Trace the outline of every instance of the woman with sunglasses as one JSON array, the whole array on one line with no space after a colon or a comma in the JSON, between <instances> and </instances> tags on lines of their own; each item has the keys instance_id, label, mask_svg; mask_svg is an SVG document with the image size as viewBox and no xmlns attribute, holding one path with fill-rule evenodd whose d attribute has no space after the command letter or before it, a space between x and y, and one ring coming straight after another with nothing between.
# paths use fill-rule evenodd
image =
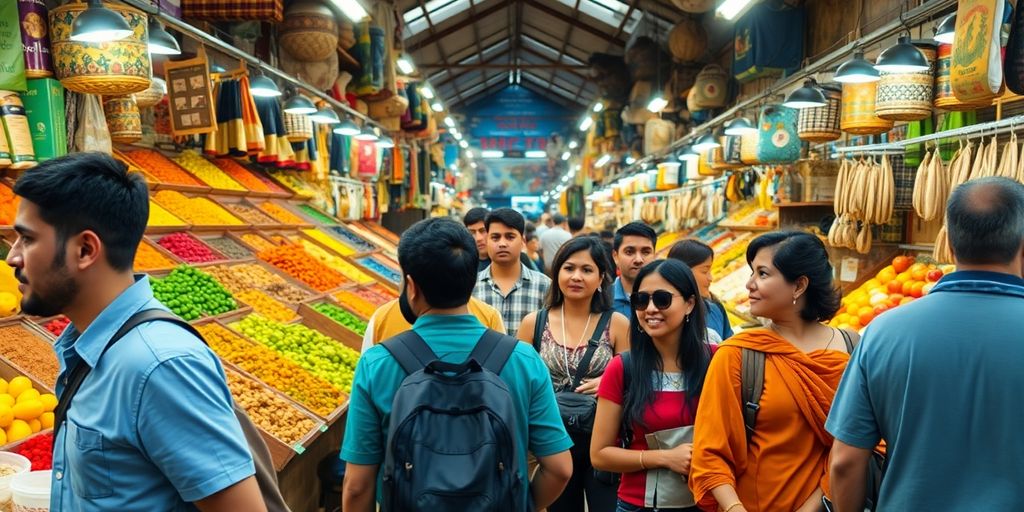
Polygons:
<instances>
[{"instance_id":1,"label":"woman with sunglasses","mask_svg":"<svg viewBox=\"0 0 1024 512\"><path fill-rule=\"evenodd\" d=\"M595 395L609 361L616 354L629 349L629 322L624 316L611 310L613 268L600 238L586 236L571 239L560 248L552 263L554 286L550 286L546 309L526 316L520 326L517 338L533 344L548 367L566 427L573 440L573 475L562 494L547 510L551 512L576 512L584 510L584 502L590 512L610 512L614 510L615 487L609 481L596 478L590 463L589 451ZM583 409L583 414L568 415Z\"/></svg>"},{"instance_id":2,"label":"woman with sunglasses","mask_svg":"<svg viewBox=\"0 0 1024 512\"><path fill-rule=\"evenodd\" d=\"M609 364L598 392L598 406L590 452L594 467L606 471L622 473L618 494L617 512L654 511L696 511L694 498L687 487L686 476L690 471L692 427L704 380L714 348L706 343L704 308L694 276L688 267L676 260L659 260L646 265L636 278L630 299L634 312L631 319L631 350L613 359Z\"/></svg>"},{"instance_id":3,"label":"woman with sunglasses","mask_svg":"<svg viewBox=\"0 0 1024 512\"><path fill-rule=\"evenodd\" d=\"M709 246L695 239L686 239L674 244L668 254L668 258L678 260L690 267L693 272L707 311L707 319L708 339L709 343L717 344L733 335L732 329L724 306L710 293L710 287L712 280L711 268L714 261L714 250Z\"/></svg>"},{"instance_id":4,"label":"woman with sunglasses","mask_svg":"<svg viewBox=\"0 0 1024 512\"><path fill-rule=\"evenodd\" d=\"M739 332L723 344L712 362L697 415L690 485L703 509L733 512L800 511L822 511L822 496L828 493L827 462L833 439L823 427L856 336L824 325L840 307L840 294L833 284L833 271L824 244L814 235L801 232L778 232L763 235L750 242L746 257L753 274L747 284L752 315L769 320L768 327ZM762 385L759 400L753 390Z\"/></svg>"}]
</instances>

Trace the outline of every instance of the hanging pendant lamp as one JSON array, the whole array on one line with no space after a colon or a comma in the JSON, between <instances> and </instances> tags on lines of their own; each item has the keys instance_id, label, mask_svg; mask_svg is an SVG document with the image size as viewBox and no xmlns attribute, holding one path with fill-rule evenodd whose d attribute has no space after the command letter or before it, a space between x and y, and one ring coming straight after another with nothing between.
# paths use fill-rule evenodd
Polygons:
<instances>
[{"instance_id":1,"label":"hanging pendant lamp","mask_svg":"<svg viewBox=\"0 0 1024 512\"><path fill-rule=\"evenodd\" d=\"M151 15L148 22L148 46L150 54L159 55L180 55L181 51L179 43L171 34L166 31L161 23L157 20L155 16Z\"/></svg>"},{"instance_id":2,"label":"hanging pendant lamp","mask_svg":"<svg viewBox=\"0 0 1024 512\"><path fill-rule=\"evenodd\" d=\"M957 18L956 13L953 13L944 18L937 27L934 39L936 42L946 44L953 44L955 37L956 20Z\"/></svg>"},{"instance_id":3,"label":"hanging pendant lamp","mask_svg":"<svg viewBox=\"0 0 1024 512\"><path fill-rule=\"evenodd\" d=\"M898 40L897 44L887 49L881 53L874 67L880 71L895 73L910 73L924 71L931 69L927 59L921 51L911 43L909 36L901 36Z\"/></svg>"},{"instance_id":4,"label":"hanging pendant lamp","mask_svg":"<svg viewBox=\"0 0 1024 512\"><path fill-rule=\"evenodd\" d=\"M817 82L813 79L809 79L804 82L803 86L789 95L783 105L790 108L801 109L822 107L827 105L827 101L822 90L818 87Z\"/></svg>"},{"instance_id":5,"label":"hanging pendant lamp","mask_svg":"<svg viewBox=\"0 0 1024 512\"><path fill-rule=\"evenodd\" d=\"M880 80L880 74L878 70L875 66L865 59L863 51L858 50L854 54L853 58L840 65L834 76L834 81L842 83L863 83L872 82Z\"/></svg>"},{"instance_id":6,"label":"hanging pendant lamp","mask_svg":"<svg viewBox=\"0 0 1024 512\"><path fill-rule=\"evenodd\" d=\"M748 133L756 132L758 131L746 117L738 117L728 122L725 126L725 135L732 136L741 136Z\"/></svg>"},{"instance_id":7,"label":"hanging pendant lamp","mask_svg":"<svg viewBox=\"0 0 1024 512\"><path fill-rule=\"evenodd\" d=\"M122 15L104 6L101 0L89 0L87 8L77 16L72 24L70 40L78 42L99 43L117 41L128 37L134 33Z\"/></svg>"}]
</instances>

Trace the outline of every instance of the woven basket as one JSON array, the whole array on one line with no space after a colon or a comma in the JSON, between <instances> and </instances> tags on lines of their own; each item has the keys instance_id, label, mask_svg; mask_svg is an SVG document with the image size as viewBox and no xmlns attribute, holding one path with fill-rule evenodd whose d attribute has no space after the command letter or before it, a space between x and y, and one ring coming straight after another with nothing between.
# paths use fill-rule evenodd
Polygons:
<instances>
[{"instance_id":1,"label":"woven basket","mask_svg":"<svg viewBox=\"0 0 1024 512\"><path fill-rule=\"evenodd\" d=\"M656 118L652 118L647 121L644 126L644 154L652 154L660 151L672 143L673 137L675 130L675 124L667 120Z\"/></svg>"},{"instance_id":2,"label":"woven basket","mask_svg":"<svg viewBox=\"0 0 1024 512\"><path fill-rule=\"evenodd\" d=\"M308 115L284 113L284 122L286 137L289 141L294 143L307 141L313 137L313 123Z\"/></svg>"},{"instance_id":3,"label":"woven basket","mask_svg":"<svg viewBox=\"0 0 1024 512\"><path fill-rule=\"evenodd\" d=\"M761 163L758 157L758 149L760 136L759 131L751 131L741 136L740 141L740 161L745 164L750 165L756 165Z\"/></svg>"},{"instance_id":4,"label":"woven basket","mask_svg":"<svg viewBox=\"0 0 1024 512\"><path fill-rule=\"evenodd\" d=\"M669 49L675 59L684 62L697 60L704 55L708 44L708 34L699 20L684 18L672 29L669 35Z\"/></svg>"},{"instance_id":5,"label":"woven basket","mask_svg":"<svg viewBox=\"0 0 1024 512\"><path fill-rule=\"evenodd\" d=\"M119 41L108 43L90 43L70 41L72 23L86 8L86 3L71 3L53 9L49 14L52 45L53 64L56 76L66 89L84 94L123 95L144 91L150 86L151 64L148 48L147 15L140 10L117 3L108 3L104 6L122 15L134 32L130 36Z\"/></svg>"},{"instance_id":6,"label":"woven basket","mask_svg":"<svg viewBox=\"0 0 1024 512\"><path fill-rule=\"evenodd\" d=\"M379 121L386 118L399 117L399 130L400 128L400 118L408 108L409 103L408 98L403 95L396 94L386 99L379 101L371 101L368 103L369 107L368 115L372 118Z\"/></svg>"},{"instance_id":7,"label":"woven basket","mask_svg":"<svg viewBox=\"0 0 1024 512\"><path fill-rule=\"evenodd\" d=\"M873 135L887 132L893 128L895 122L878 117L875 112L877 82L869 82L865 83L843 83L842 102L842 112L840 126L842 131L857 135Z\"/></svg>"},{"instance_id":8,"label":"woven basket","mask_svg":"<svg viewBox=\"0 0 1024 512\"><path fill-rule=\"evenodd\" d=\"M825 85L821 87L828 102L826 106L799 110L798 122L798 135L801 140L816 143L833 141L841 138L840 119L842 104L842 92L837 86Z\"/></svg>"},{"instance_id":9,"label":"woven basket","mask_svg":"<svg viewBox=\"0 0 1024 512\"><path fill-rule=\"evenodd\" d=\"M103 96L103 104L104 114L112 141L122 143L134 143L142 138L142 126L139 108L132 94L121 96Z\"/></svg>"},{"instance_id":10,"label":"woven basket","mask_svg":"<svg viewBox=\"0 0 1024 512\"><path fill-rule=\"evenodd\" d=\"M166 82L162 79L153 77L150 87L143 91L135 94L135 99L138 107L143 108L153 107L161 101L166 94Z\"/></svg>"},{"instance_id":11,"label":"woven basket","mask_svg":"<svg viewBox=\"0 0 1024 512\"><path fill-rule=\"evenodd\" d=\"M950 74L952 51L952 45L948 44L940 44L938 48L938 56L936 66L936 73L935 96L933 104L936 108L953 111L968 111L986 107L991 105L991 101L979 103L966 103L957 99L952 89Z\"/></svg>"},{"instance_id":12,"label":"woven basket","mask_svg":"<svg viewBox=\"0 0 1024 512\"><path fill-rule=\"evenodd\" d=\"M910 121L919 120L931 115L934 92L934 73L936 57L936 47L933 43L914 42L915 46L923 53L930 64L930 69L921 72L903 73L893 73L882 71L880 80L877 84L876 95L876 114L883 119L895 121Z\"/></svg>"},{"instance_id":13,"label":"woven basket","mask_svg":"<svg viewBox=\"0 0 1024 512\"><path fill-rule=\"evenodd\" d=\"M301 0L289 5L285 13L284 20L279 27L279 40L282 47L298 60L313 62L327 59L337 48L339 43L338 26L333 13L328 7L315 0Z\"/></svg>"}]
</instances>

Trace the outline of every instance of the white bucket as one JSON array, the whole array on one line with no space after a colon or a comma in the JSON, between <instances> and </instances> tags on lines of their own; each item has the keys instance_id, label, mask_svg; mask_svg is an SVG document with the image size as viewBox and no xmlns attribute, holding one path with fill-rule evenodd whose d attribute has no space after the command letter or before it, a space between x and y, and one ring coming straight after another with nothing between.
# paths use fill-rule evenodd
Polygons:
<instances>
[{"instance_id":1,"label":"white bucket","mask_svg":"<svg viewBox=\"0 0 1024 512\"><path fill-rule=\"evenodd\" d=\"M13 493L13 512L40 512L49 511L50 507L51 475L51 471L37 471L19 474L11 481L11 489Z\"/></svg>"},{"instance_id":2,"label":"white bucket","mask_svg":"<svg viewBox=\"0 0 1024 512\"><path fill-rule=\"evenodd\" d=\"M10 486L12 480L16 475L29 472L31 468L31 461L23 456L14 453L6 452L0 452L0 465L7 465L12 466L16 469L16 473L8 476L0 477L0 510L10 510L10 504L12 497Z\"/></svg>"}]
</instances>

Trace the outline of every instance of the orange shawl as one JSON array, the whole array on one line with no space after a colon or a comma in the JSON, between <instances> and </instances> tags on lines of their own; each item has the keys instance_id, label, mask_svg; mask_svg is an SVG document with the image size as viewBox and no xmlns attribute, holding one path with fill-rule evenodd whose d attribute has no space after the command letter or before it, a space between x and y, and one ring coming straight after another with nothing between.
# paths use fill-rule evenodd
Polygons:
<instances>
[{"instance_id":1,"label":"orange shawl","mask_svg":"<svg viewBox=\"0 0 1024 512\"><path fill-rule=\"evenodd\" d=\"M746 509L751 512L796 510L819 486L828 493L827 465L832 439L823 426L849 357L845 352L829 350L804 353L769 329L754 329L733 336L722 345L713 359L706 378L695 422L693 457L689 483L702 509L713 511L719 506L710 491L723 484L733 485ZM755 431L749 444L746 437L741 402L741 347L766 353L764 387Z\"/></svg>"}]
</instances>

